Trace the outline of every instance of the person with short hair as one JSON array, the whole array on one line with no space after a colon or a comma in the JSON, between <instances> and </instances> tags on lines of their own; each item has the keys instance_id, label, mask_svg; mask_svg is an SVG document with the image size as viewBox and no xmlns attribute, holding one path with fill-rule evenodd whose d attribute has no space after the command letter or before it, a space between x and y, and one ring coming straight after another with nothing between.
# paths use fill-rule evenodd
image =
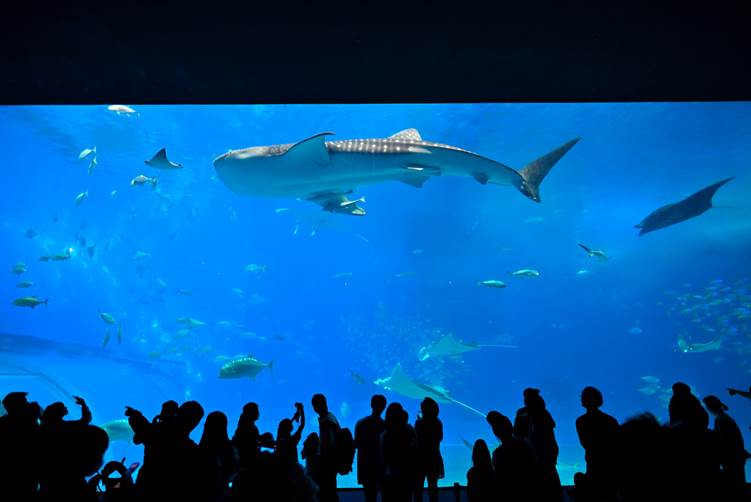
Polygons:
<instances>
[{"instance_id":1,"label":"person with short hair","mask_svg":"<svg viewBox=\"0 0 751 502\"><path fill-rule=\"evenodd\" d=\"M380 445L380 436L385 428L385 422L381 416L386 407L386 397L380 394L376 394L371 397L371 414L359 420L356 424L354 438L357 455L357 483L363 486L364 497L366 502L375 502L381 484L383 467L381 462Z\"/></svg>"}]
</instances>

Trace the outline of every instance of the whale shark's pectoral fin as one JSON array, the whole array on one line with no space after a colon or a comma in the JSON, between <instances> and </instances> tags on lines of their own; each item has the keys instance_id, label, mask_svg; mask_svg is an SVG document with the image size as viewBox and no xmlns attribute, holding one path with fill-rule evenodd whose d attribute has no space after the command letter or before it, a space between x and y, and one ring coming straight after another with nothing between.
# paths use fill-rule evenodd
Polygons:
<instances>
[{"instance_id":1,"label":"whale shark's pectoral fin","mask_svg":"<svg viewBox=\"0 0 751 502\"><path fill-rule=\"evenodd\" d=\"M346 197L346 193L351 193L352 189L343 193L339 192L318 193L311 196L306 199L321 205L323 210L326 211L359 216L364 216L366 211L357 205L358 202L365 202L364 197L356 200L350 200Z\"/></svg>"},{"instance_id":2,"label":"whale shark's pectoral fin","mask_svg":"<svg viewBox=\"0 0 751 502\"><path fill-rule=\"evenodd\" d=\"M422 141L422 138L420 134L417 130L413 128L409 128L396 133L388 137L387 139L394 140L407 140Z\"/></svg>"},{"instance_id":3,"label":"whale shark's pectoral fin","mask_svg":"<svg viewBox=\"0 0 751 502\"><path fill-rule=\"evenodd\" d=\"M330 161L329 153L325 143L325 136L335 134L332 132L322 132L299 142L290 147L284 155L293 159L299 158L301 162L313 161L316 165L328 165Z\"/></svg>"}]
</instances>

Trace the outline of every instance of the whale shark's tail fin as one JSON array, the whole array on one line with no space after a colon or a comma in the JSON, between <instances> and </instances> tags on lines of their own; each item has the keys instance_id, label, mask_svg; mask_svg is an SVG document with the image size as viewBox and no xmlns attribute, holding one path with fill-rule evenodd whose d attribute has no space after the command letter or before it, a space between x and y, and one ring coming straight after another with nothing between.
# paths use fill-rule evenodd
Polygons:
<instances>
[{"instance_id":1,"label":"whale shark's tail fin","mask_svg":"<svg viewBox=\"0 0 751 502\"><path fill-rule=\"evenodd\" d=\"M524 181L519 189L525 196L536 202L541 202L539 191L540 185L545 177L556 163L581 139L576 138L526 165L519 173Z\"/></svg>"}]
</instances>

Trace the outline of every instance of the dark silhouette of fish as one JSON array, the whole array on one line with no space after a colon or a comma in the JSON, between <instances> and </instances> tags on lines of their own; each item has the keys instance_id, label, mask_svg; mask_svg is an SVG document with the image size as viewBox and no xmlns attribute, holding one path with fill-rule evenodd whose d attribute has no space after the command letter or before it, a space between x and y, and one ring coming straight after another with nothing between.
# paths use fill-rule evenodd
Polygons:
<instances>
[{"instance_id":1,"label":"dark silhouette of fish","mask_svg":"<svg viewBox=\"0 0 751 502\"><path fill-rule=\"evenodd\" d=\"M640 236L649 232L664 228L698 216L702 214L712 207L712 199L718 189L736 177L731 177L711 185L676 203L669 204L661 207L652 212L638 224L634 227L640 229Z\"/></svg>"}]
</instances>

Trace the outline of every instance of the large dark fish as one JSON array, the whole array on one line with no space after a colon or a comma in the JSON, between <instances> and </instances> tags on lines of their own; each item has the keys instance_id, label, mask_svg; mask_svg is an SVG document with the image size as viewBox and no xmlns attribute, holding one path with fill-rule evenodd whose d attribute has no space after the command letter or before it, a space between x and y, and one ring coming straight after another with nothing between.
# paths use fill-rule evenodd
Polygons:
<instances>
[{"instance_id":1,"label":"large dark fish","mask_svg":"<svg viewBox=\"0 0 751 502\"><path fill-rule=\"evenodd\" d=\"M638 224L634 227L641 229L639 235L641 235L682 222L700 215L712 207L712 199L717 190L735 177L731 177L711 185L676 203L666 205L659 208L651 213Z\"/></svg>"}]
</instances>

